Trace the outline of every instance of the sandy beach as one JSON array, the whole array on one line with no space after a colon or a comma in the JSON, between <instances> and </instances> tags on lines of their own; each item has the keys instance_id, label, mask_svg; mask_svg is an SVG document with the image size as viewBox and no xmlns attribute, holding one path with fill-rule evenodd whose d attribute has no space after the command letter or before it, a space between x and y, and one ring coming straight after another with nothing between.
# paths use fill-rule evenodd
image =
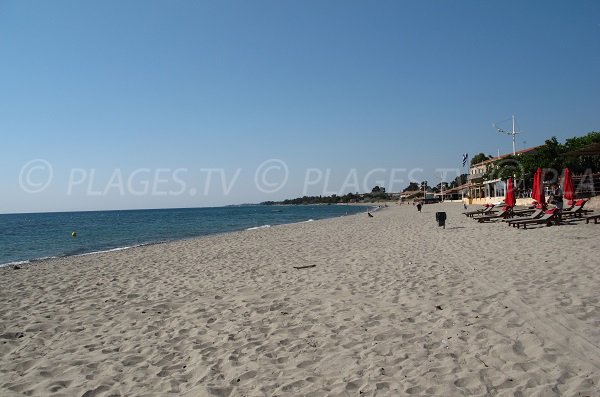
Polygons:
<instances>
[{"instance_id":1,"label":"sandy beach","mask_svg":"<svg viewBox=\"0 0 600 397\"><path fill-rule=\"evenodd\" d=\"M426 205L421 214L412 206L389 206L369 218L364 214L148 246L123 251L53 260L17 269L0 269L0 396L385 396L421 395L442 396L600 396L600 275L599 271L600 225L579 224L518 230L501 223L480 224L461 215L462 204ZM444 210L448 213L447 229L438 228L433 213Z\"/></svg>"}]
</instances>

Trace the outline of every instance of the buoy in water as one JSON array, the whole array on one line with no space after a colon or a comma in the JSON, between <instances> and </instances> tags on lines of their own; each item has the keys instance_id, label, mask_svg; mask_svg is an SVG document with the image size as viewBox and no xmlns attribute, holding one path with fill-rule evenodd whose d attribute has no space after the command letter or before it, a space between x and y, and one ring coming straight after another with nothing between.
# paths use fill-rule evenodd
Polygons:
<instances>
[{"instance_id":1,"label":"buoy in water","mask_svg":"<svg viewBox=\"0 0 600 397\"><path fill-rule=\"evenodd\" d=\"M72 232L71 235L73 238L77 237L77 232Z\"/></svg>"}]
</instances>

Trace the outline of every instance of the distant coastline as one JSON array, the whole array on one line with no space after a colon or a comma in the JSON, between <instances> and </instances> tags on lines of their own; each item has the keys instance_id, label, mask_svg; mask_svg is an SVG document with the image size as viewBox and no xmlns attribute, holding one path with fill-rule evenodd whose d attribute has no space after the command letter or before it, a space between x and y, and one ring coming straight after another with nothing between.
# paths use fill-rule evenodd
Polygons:
<instances>
[{"instance_id":1,"label":"distant coastline","mask_svg":"<svg viewBox=\"0 0 600 397\"><path fill-rule=\"evenodd\" d=\"M384 189L377 186L369 193L350 193L340 196L334 194L329 196L306 196L290 199L286 199L282 201L267 201L259 203L262 205L322 205L345 204L352 204L371 205L380 202L387 202L396 201L391 195L386 193Z\"/></svg>"}]
</instances>

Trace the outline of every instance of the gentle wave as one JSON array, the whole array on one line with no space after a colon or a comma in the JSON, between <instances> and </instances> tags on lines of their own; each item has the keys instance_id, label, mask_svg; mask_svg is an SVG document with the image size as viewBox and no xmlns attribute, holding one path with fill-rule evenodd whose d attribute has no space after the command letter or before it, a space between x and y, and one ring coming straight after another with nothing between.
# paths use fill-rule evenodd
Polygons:
<instances>
[{"instance_id":1,"label":"gentle wave","mask_svg":"<svg viewBox=\"0 0 600 397\"><path fill-rule=\"evenodd\" d=\"M104 253L121 251L133 248L151 245L157 244L161 244L167 242L166 240L162 241L140 244L129 246L119 247L103 250L94 251L77 254L67 254L59 256L54 256L42 257L29 260L16 261L0 264L0 268L14 266L19 265L23 265L34 264L38 262L43 262L48 260L55 259L71 257L77 257L100 254Z\"/></svg>"},{"instance_id":2,"label":"gentle wave","mask_svg":"<svg viewBox=\"0 0 600 397\"><path fill-rule=\"evenodd\" d=\"M13 266L25 264L29 264L31 262L28 260L24 260L22 261L17 261L0 264L0 268Z\"/></svg>"},{"instance_id":3,"label":"gentle wave","mask_svg":"<svg viewBox=\"0 0 600 397\"><path fill-rule=\"evenodd\" d=\"M248 231L252 230L256 230L265 228L269 228L272 226L270 225L263 225L261 226L253 227L245 229Z\"/></svg>"},{"instance_id":4,"label":"gentle wave","mask_svg":"<svg viewBox=\"0 0 600 397\"><path fill-rule=\"evenodd\" d=\"M75 255L73 256L85 256L98 254L103 253L119 251L126 250L132 248L139 247L145 245L149 245L147 244L138 244L140 245L127 246L114 248L105 250L101 250L97 251L83 253Z\"/></svg>"},{"instance_id":5,"label":"gentle wave","mask_svg":"<svg viewBox=\"0 0 600 397\"><path fill-rule=\"evenodd\" d=\"M46 256L48 257L44 257L36 258L28 260L16 261L0 264L0 268L13 266L20 265L34 264L38 262L42 262L47 260L59 258L59 256Z\"/></svg>"}]
</instances>

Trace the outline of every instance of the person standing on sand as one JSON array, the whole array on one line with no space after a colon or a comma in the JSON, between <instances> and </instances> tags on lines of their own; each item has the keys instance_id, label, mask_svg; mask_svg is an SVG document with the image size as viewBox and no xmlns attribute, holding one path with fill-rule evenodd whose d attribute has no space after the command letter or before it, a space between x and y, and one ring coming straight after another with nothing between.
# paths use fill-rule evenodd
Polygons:
<instances>
[{"instance_id":1,"label":"person standing on sand","mask_svg":"<svg viewBox=\"0 0 600 397\"><path fill-rule=\"evenodd\" d=\"M558 209L562 211L563 207L563 193L558 183L554 183L552 186L552 192L550 196L549 201L551 203Z\"/></svg>"},{"instance_id":2,"label":"person standing on sand","mask_svg":"<svg viewBox=\"0 0 600 397\"><path fill-rule=\"evenodd\" d=\"M556 208L558 211L558 219L557 223L560 224L562 221L562 214L561 214L563 207L563 193L558 183L554 183L552 186L552 190L551 194L549 198L549 202L553 204Z\"/></svg>"},{"instance_id":3,"label":"person standing on sand","mask_svg":"<svg viewBox=\"0 0 600 397\"><path fill-rule=\"evenodd\" d=\"M416 206L419 213L420 211L421 213L422 206L423 205L419 202Z\"/></svg>"}]
</instances>

